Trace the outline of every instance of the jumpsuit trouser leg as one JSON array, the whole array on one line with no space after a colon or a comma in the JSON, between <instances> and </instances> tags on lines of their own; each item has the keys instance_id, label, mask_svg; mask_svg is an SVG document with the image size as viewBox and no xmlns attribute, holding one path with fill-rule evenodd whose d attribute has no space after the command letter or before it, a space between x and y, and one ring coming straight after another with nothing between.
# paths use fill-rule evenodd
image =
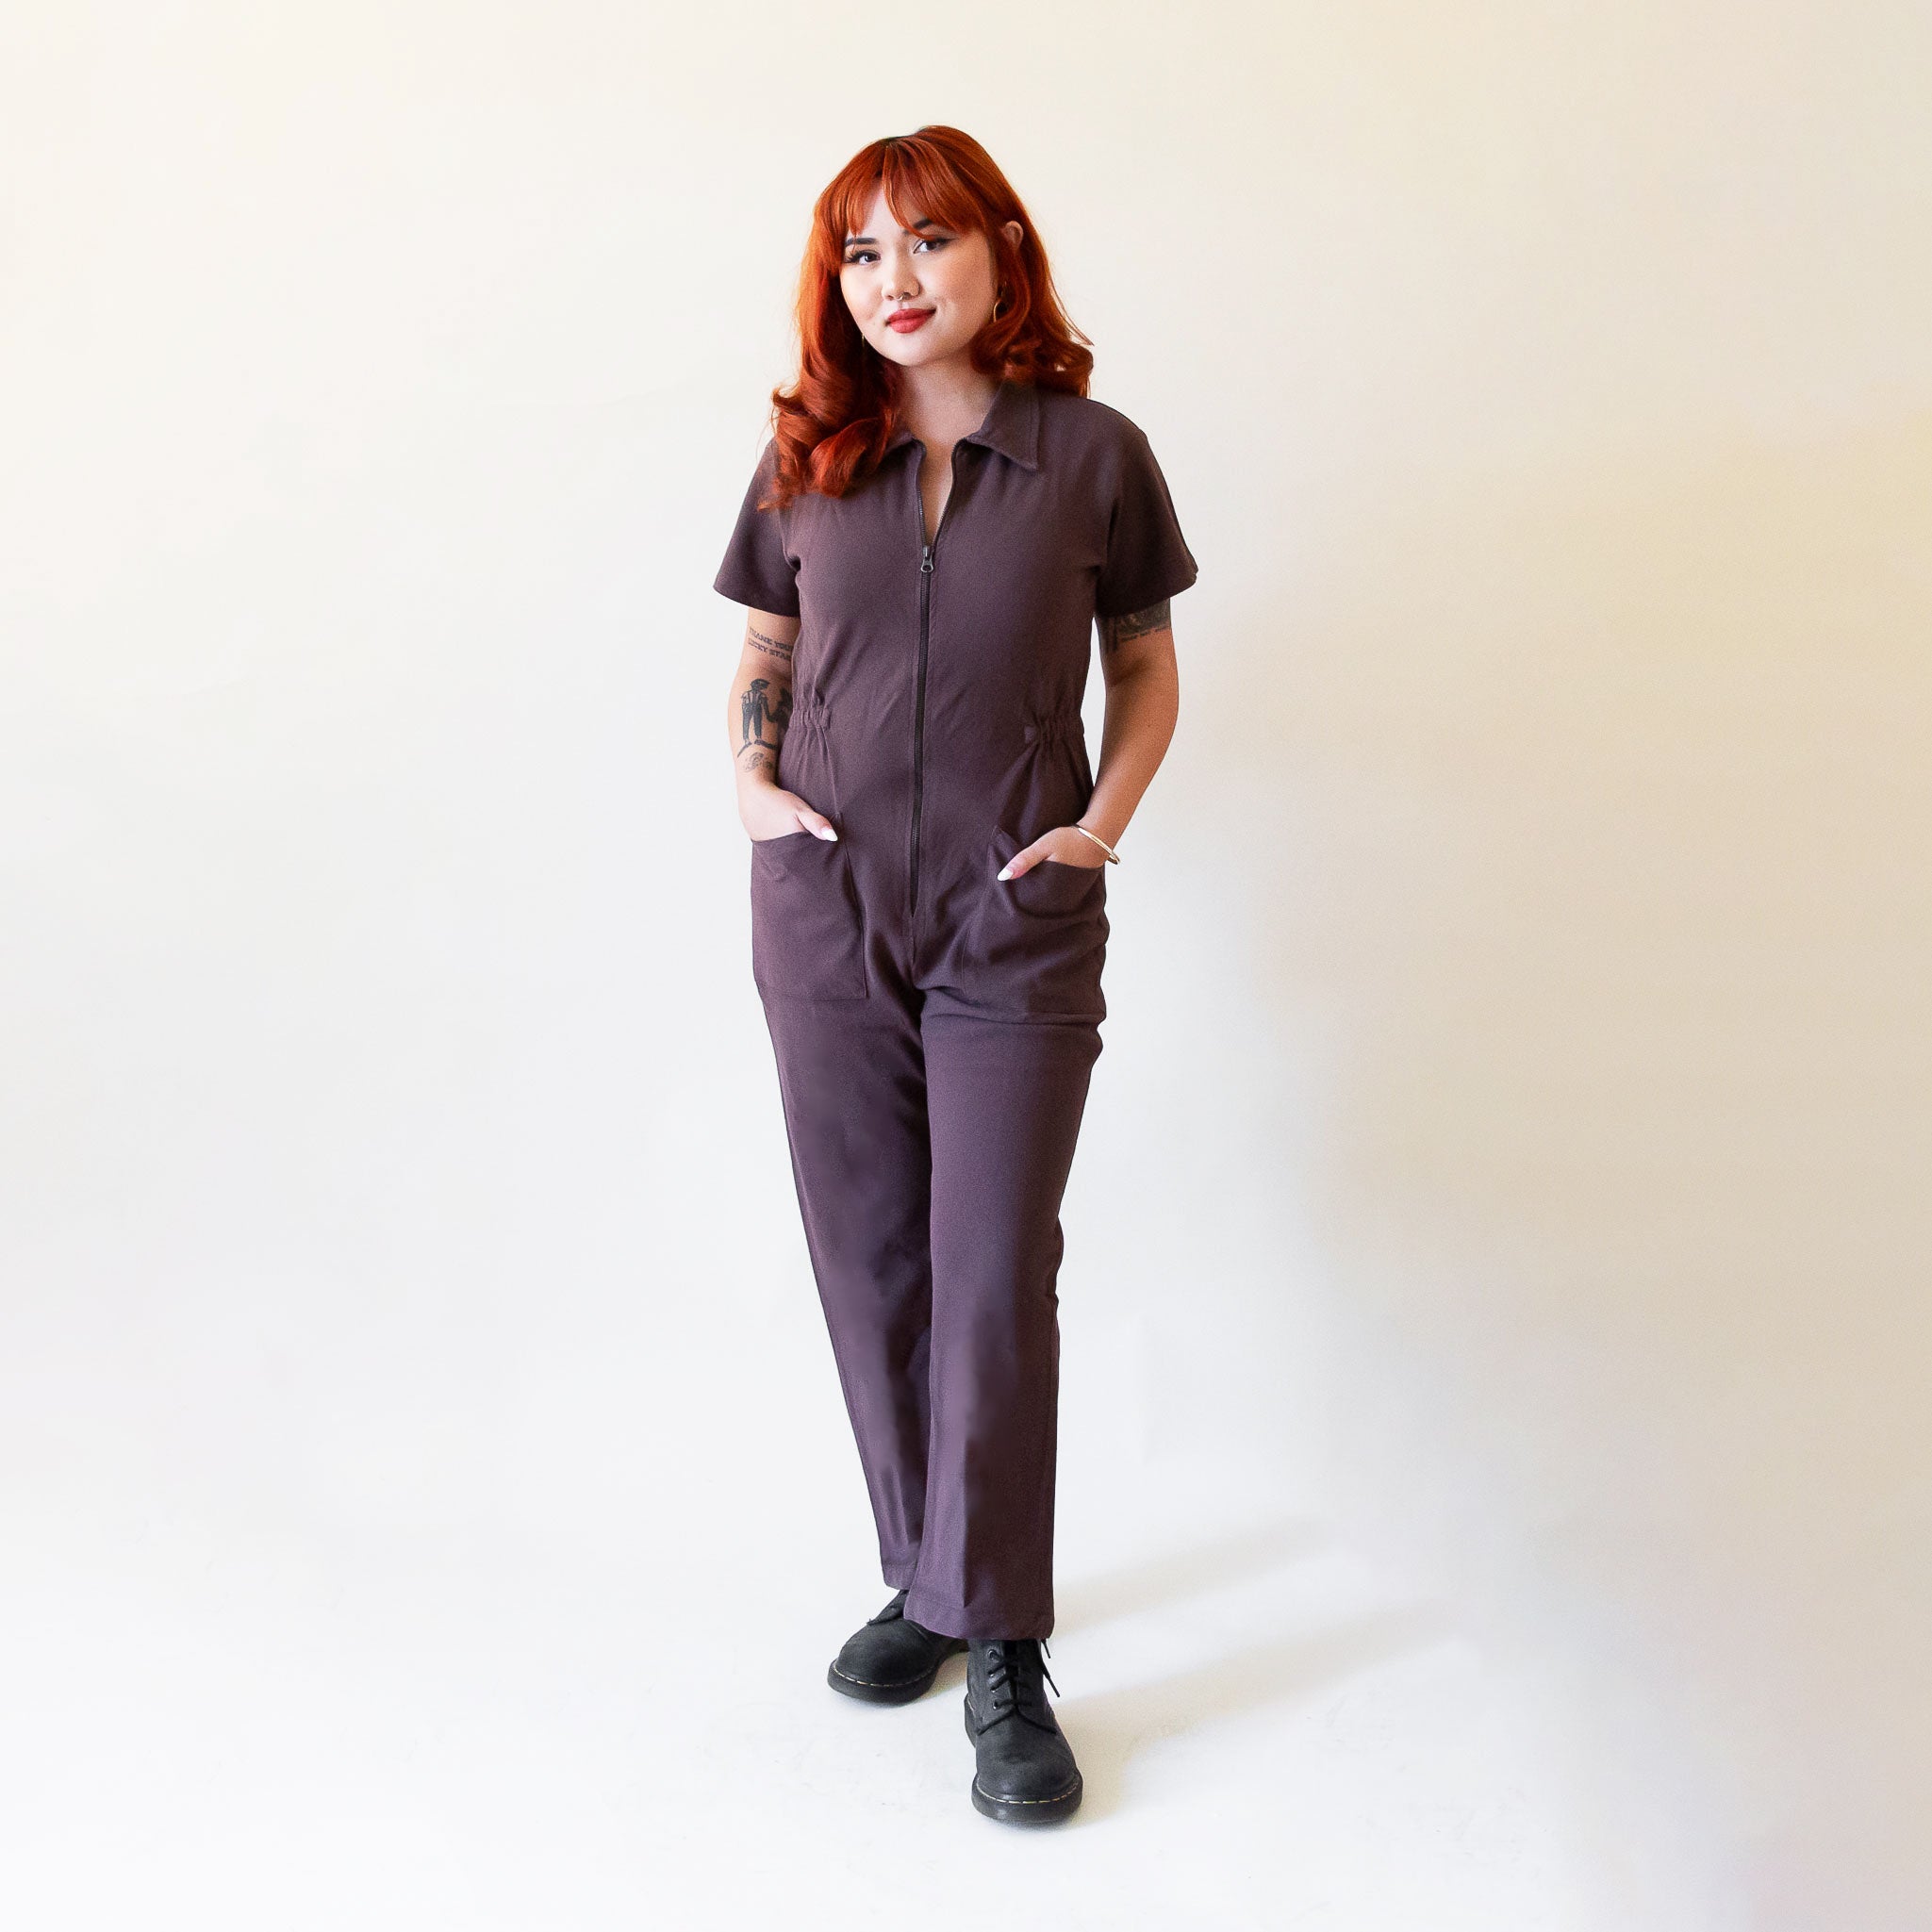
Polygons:
<instances>
[{"instance_id":1,"label":"jumpsuit trouser leg","mask_svg":"<svg viewBox=\"0 0 1932 1932\"><path fill-rule=\"evenodd\" d=\"M928 1005L922 993L902 983L864 1000L765 999L807 1246L875 1517L883 1580L908 1589L905 1614L931 1628L958 1637L1046 1637L1053 1628L1052 1556L1059 1355L1057 1276L1064 1247L1059 1214L1101 1036L1092 1020L998 1019Z\"/></svg>"}]
</instances>

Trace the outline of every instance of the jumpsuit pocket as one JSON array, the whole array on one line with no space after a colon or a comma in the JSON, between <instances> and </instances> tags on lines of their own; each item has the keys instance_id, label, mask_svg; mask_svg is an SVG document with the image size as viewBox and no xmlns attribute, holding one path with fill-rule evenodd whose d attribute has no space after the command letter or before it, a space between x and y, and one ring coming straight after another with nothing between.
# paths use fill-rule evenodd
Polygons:
<instances>
[{"instance_id":1,"label":"jumpsuit pocket","mask_svg":"<svg viewBox=\"0 0 1932 1932\"><path fill-rule=\"evenodd\" d=\"M803 830L751 843L751 893L753 980L762 993L771 996L820 999L867 997L862 910L844 844Z\"/></svg>"},{"instance_id":2,"label":"jumpsuit pocket","mask_svg":"<svg viewBox=\"0 0 1932 1932\"><path fill-rule=\"evenodd\" d=\"M1025 843L1001 828L993 833L989 875L970 938L971 976L981 995L995 1007L1022 1014L1098 1019L1105 1015L1100 984L1108 931L1103 864L1090 867L1045 859L1013 881L992 877Z\"/></svg>"}]
</instances>

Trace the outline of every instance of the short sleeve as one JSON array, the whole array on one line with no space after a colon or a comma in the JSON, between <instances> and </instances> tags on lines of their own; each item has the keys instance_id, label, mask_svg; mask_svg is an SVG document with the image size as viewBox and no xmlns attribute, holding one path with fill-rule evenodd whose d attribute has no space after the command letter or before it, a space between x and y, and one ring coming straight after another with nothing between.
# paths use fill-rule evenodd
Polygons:
<instances>
[{"instance_id":1,"label":"short sleeve","mask_svg":"<svg viewBox=\"0 0 1932 1932\"><path fill-rule=\"evenodd\" d=\"M761 510L756 505L771 489L776 469L776 442L768 440L760 455L713 586L726 598L754 609L796 617L800 612L795 561L786 551L781 510L775 508Z\"/></svg>"},{"instance_id":2,"label":"short sleeve","mask_svg":"<svg viewBox=\"0 0 1932 1932\"><path fill-rule=\"evenodd\" d=\"M1144 432L1125 419L1105 559L1096 585L1096 613L1102 618L1119 617L1145 609L1191 586L1198 570L1181 530L1166 482Z\"/></svg>"}]
</instances>

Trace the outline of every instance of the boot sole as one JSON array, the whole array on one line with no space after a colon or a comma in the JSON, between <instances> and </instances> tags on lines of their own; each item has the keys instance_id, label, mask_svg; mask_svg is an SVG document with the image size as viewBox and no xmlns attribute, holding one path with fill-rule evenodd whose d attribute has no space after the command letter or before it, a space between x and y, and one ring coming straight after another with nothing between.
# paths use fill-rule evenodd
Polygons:
<instances>
[{"instance_id":1,"label":"boot sole","mask_svg":"<svg viewBox=\"0 0 1932 1932\"><path fill-rule=\"evenodd\" d=\"M1083 1794L1083 1778L1077 1770L1068 1790L1047 1800L1020 1801L996 1798L983 1792L975 1776L970 1790L973 1806L981 1814L999 1822L1022 1825L1048 1825L1067 1817L1079 1808ZM976 1742L969 1710L964 1714L967 1738Z\"/></svg>"},{"instance_id":2,"label":"boot sole","mask_svg":"<svg viewBox=\"0 0 1932 1932\"><path fill-rule=\"evenodd\" d=\"M932 1689L941 1666L948 1658L966 1649L963 1641L943 1651L929 1672L921 1677L892 1685L871 1683L847 1676L839 1672L835 1662L828 1667L827 1681L831 1688L855 1699L884 1705L898 1705L915 1701Z\"/></svg>"}]
</instances>

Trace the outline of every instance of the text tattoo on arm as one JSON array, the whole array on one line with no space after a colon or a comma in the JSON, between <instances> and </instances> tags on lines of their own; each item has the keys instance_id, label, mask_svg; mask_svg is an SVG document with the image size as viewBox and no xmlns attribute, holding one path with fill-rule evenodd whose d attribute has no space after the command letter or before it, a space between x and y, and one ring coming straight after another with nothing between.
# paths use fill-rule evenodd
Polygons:
<instances>
[{"instance_id":1,"label":"text tattoo on arm","mask_svg":"<svg viewBox=\"0 0 1932 1932\"><path fill-rule=\"evenodd\" d=\"M793 645L779 640L759 629L755 622L748 623L746 639L748 647L758 653L771 658L780 666L788 670L793 658Z\"/></svg>"},{"instance_id":2,"label":"text tattoo on arm","mask_svg":"<svg viewBox=\"0 0 1932 1932\"><path fill-rule=\"evenodd\" d=\"M1114 650L1122 644L1168 627L1171 623L1170 600L1164 599L1139 611L1099 620L1103 652Z\"/></svg>"}]
</instances>

